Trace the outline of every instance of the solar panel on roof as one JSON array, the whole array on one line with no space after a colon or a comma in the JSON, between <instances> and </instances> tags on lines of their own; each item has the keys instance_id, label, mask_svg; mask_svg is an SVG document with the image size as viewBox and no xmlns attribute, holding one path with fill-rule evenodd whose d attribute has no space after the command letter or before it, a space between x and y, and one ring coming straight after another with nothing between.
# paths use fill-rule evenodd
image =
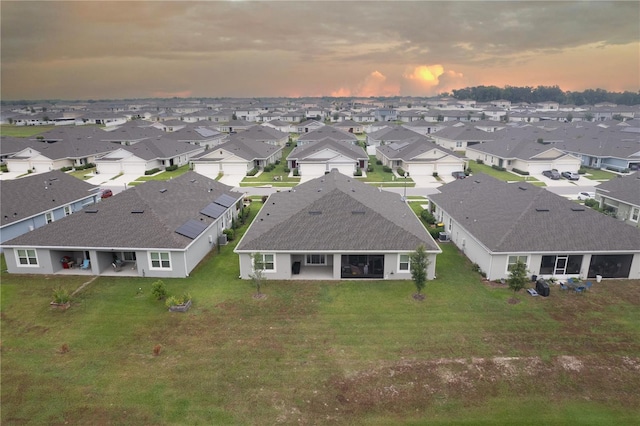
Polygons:
<instances>
[{"instance_id":1,"label":"solar panel on roof","mask_svg":"<svg viewBox=\"0 0 640 426\"><path fill-rule=\"evenodd\" d=\"M179 227L175 232L188 238L194 239L205 230L207 226L205 223L195 220L191 219Z\"/></svg>"},{"instance_id":2,"label":"solar panel on roof","mask_svg":"<svg viewBox=\"0 0 640 426\"><path fill-rule=\"evenodd\" d=\"M228 208L229 207L230 207L234 204L236 200L232 197L228 195L224 194L222 194L222 195L215 199L214 202Z\"/></svg>"},{"instance_id":3,"label":"solar panel on roof","mask_svg":"<svg viewBox=\"0 0 640 426\"><path fill-rule=\"evenodd\" d=\"M219 217L223 214L226 209L225 207L219 204L215 203L210 203L210 204L200 211L200 213L207 216L215 219Z\"/></svg>"}]
</instances>

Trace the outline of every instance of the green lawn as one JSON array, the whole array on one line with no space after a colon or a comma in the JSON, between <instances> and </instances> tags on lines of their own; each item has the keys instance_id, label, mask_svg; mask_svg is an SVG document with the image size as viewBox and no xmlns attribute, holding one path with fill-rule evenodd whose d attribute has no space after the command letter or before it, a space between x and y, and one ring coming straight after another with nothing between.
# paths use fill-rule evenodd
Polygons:
<instances>
[{"instance_id":1,"label":"green lawn","mask_svg":"<svg viewBox=\"0 0 640 426\"><path fill-rule=\"evenodd\" d=\"M164 171L155 175L151 176L141 176L136 179L137 182L143 182L155 180L161 181L165 181L179 176L189 171L190 169L188 164L180 167L175 170L171 171Z\"/></svg>"},{"instance_id":2,"label":"green lawn","mask_svg":"<svg viewBox=\"0 0 640 426\"><path fill-rule=\"evenodd\" d=\"M266 185L281 186L292 186L297 185L300 181L300 177L289 177L289 173L284 170L287 165L286 158L294 148L294 142L289 146L285 146L282 153L282 160L276 165L274 169L268 172L263 172L258 176L251 177L249 176L245 177L240 184L241 187L246 187ZM278 181L273 179L277 177Z\"/></svg>"},{"instance_id":3,"label":"green lawn","mask_svg":"<svg viewBox=\"0 0 640 426\"><path fill-rule=\"evenodd\" d=\"M268 282L263 288L266 300L255 300L250 282L239 280L238 261L232 250L237 239L206 259L185 279L164 279L171 295L190 291L195 304L187 314L168 313L162 303L153 299L150 293L152 278L99 277L75 297L69 311L53 311L48 305L53 287L78 288L87 278L1 274L2 363L1 424L329 424L350 425L479 423L484 424L637 424L640 420L640 357L640 281L605 281L583 295L562 293L554 288L549 298L518 294L519 304L508 303L513 293L500 284L484 283L457 249L448 242L437 260L437 279L427 284L425 302L414 302L412 281ZM159 356L152 355L155 345L162 345ZM253 202L252 218L261 203Z\"/></svg>"},{"instance_id":4,"label":"green lawn","mask_svg":"<svg viewBox=\"0 0 640 426\"><path fill-rule=\"evenodd\" d=\"M469 167L473 173L480 172L494 177L500 180L505 181L526 181L535 185L540 186L545 186L544 183L533 177L529 176L522 176L506 171L501 171L494 169L490 166L483 164L479 164L473 160L469 160Z\"/></svg>"},{"instance_id":5,"label":"green lawn","mask_svg":"<svg viewBox=\"0 0 640 426\"><path fill-rule=\"evenodd\" d=\"M606 181L615 178L617 175L614 173L604 170L587 168L584 176L589 179L602 181Z\"/></svg>"},{"instance_id":6,"label":"green lawn","mask_svg":"<svg viewBox=\"0 0 640 426\"><path fill-rule=\"evenodd\" d=\"M26 126L4 125L0 125L0 135L4 136L21 137L29 137L37 135L53 129L56 126Z\"/></svg>"}]
</instances>

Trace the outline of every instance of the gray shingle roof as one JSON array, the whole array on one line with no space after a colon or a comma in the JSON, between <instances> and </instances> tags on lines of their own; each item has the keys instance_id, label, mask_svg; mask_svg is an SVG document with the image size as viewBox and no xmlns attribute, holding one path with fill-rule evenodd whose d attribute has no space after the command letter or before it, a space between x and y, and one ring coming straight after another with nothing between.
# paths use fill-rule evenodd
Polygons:
<instances>
[{"instance_id":1,"label":"gray shingle roof","mask_svg":"<svg viewBox=\"0 0 640 426\"><path fill-rule=\"evenodd\" d=\"M603 196L615 199L636 206L640 206L640 172L636 172L631 175L610 180L602 183L596 188L596 192L601 193Z\"/></svg>"},{"instance_id":2,"label":"gray shingle roof","mask_svg":"<svg viewBox=\"0 0 640 426\"><path fill-rule=\"evenodd\" d=\"M0 213L2 226L75 202L90 196L99 188L57 170L35 175L31 175L18 179L0 181Z\"/></svg>"},{"instance_id":3,"label":"gray shingle roof","mask_svg":"<svg viewBox=\"0 0 640 426\"><path fill-rule=\"evenodd\" d=\"M316 141L294 148L286 159L304 159L316 153L326 149L334 151L354 160L363 159L368 159L368 155L361 146L335 140L331 138L327 138Z\"/></svg>"},{"instance_id":4,"label":"gray shingle roof","mask_svg":"<svg viewBox=\"0 0 640 426\"><path fill-rule=\"evenodd\" d=\"M483 174L477 174L471 178L455 181L440 188L441 193L432 195L428 197L490 250L494 252L591 252L625 250L640 251L640 229L632 228L617 220L554 194L545 189L525 183L508 184Z\"/></svg>"},{"instance_id":5,"label":"gray shingle roof","mask_svg":"<svg viewBox=\"0 0 640 426\"><path fill-rule=\"evenodd\" d=\"M272 194L237 247L237 251L388 251L414 250L422 243L428 251L439 252L439 248L411 209L403 202L398 194L380 190L334 171L328 174L300 185L291 191Z\"/></svg>"},{"instance_id":6,"label":"gray shingle roof","mask_svg":"<svg viewBox=\"0 0 640 426\"><path fill-rule=\"evenodd\" d=\"M191 219L210 225L213 219L199 212L221 195L226 194L239 201L242 195L232 192L230 187L193 172L189 172L168 181L150 181L127 190L71 215L9 241L4 244L11 246L53 247L146 248L185 249L193 240L174 231ZM144 213L131 213L135 211Z\"/></svg>"},{"instance_id":7,"label":"gray shingle roof","mask_svg":"<svg viewBox=\"0 0 640 426\"><path fill-rule=\"evenodd\" d=\"M323 139L327 137L342 141L357 141L357 136L353 134L338 128L328 125L322 127L307 133L301 134L297 141L304 141L308 142ZM302 125L298 125L299 128Z\"/></svg>"}]
</instances>

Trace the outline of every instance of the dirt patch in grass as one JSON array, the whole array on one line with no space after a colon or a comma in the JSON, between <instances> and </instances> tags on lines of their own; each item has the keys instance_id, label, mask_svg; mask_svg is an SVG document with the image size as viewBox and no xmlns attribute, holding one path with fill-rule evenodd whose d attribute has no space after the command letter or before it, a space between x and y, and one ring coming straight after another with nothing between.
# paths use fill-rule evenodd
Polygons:
<instances>
[{"instance_id":1,"label":"dirt patch in grass","mask_svg":"<svg viewBox=\"0 0 640 426\"><path fill-rule=\"evenodd\" d=\"M461 359L442 359L427 361L407 360L331 378L326 384L323 392L310 396L306 403L307 408L299 410L303 415L348 422L350 418L356 419L368 413L384 415L417 412L455 402L464 406L480 406L489 398L524 393L545 396L557 403L576 399L608 403L615 401L624 407L637 408L638 396L632 391L633 385L640 385L640 378L637 374L640 364L640 358L626 357L610 357L602 358L567 356L559 356L546 362L537 357L504 357ZM628 374L636 375L635 379L629 380Z\"/></svg>"}]
</instances>

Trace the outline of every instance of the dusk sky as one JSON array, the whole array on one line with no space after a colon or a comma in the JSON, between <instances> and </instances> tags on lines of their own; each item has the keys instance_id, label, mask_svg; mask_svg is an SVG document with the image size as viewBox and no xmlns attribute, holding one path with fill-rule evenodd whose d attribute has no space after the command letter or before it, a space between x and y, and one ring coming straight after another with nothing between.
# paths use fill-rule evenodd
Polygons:
<instances>
[{"instance_id":1,"label":"dusk sky","mask_svg":"<svg viewBox=\"0 0 640 426\"><path fill-rule=\"evenodd\" d=\"M600 88L611 91L640 91L640 2L568 2L516 1L508 2L308 1L110 2L0 1L1 28L1 99L6 100L29 99L109 99L163 97L376 96L431 96L454 89L480 85L517 86L559 85L564 92Z\"/></svg>"}]
</instances>

